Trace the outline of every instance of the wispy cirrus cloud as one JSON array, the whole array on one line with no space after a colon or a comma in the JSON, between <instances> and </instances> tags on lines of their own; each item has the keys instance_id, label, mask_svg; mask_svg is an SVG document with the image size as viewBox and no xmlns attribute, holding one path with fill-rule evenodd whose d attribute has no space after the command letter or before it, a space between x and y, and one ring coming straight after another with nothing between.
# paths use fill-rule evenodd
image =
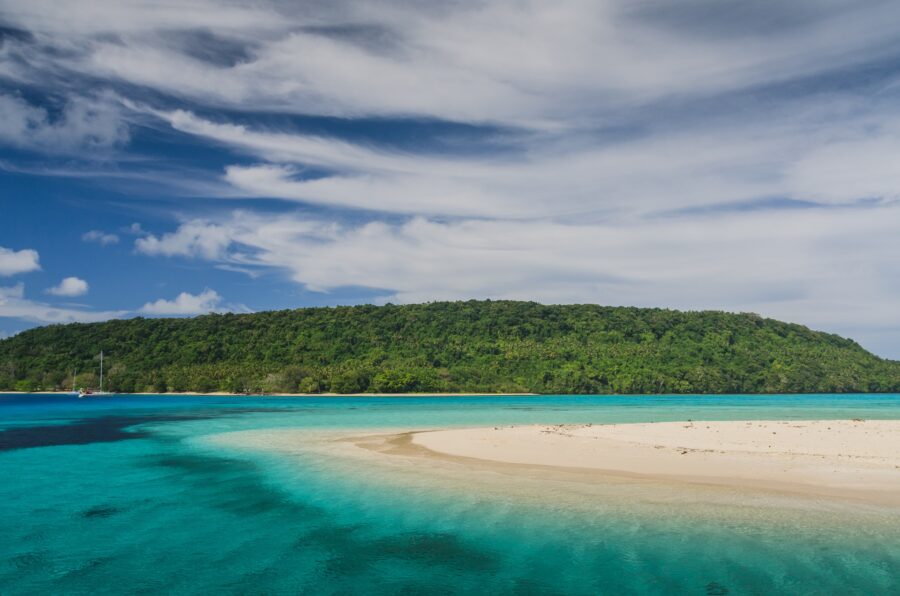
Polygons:
<instances>
[{"instance_id":1,"label":"wispy cirrus cloud","mask_svg":"<svg viewBox=\"0 0 900 596\"><path fill-rule=\"evenodd\" d=\"M750 114L740 121L728 120L696 128L666 130L600 145L582 139L554 136L526 140L536 145L527 151L493 157L420 155L317 136L268 131L209 121L187 112L156 113L178 130L235 148L268 162L226 166L224 180L238 191L236 196L259 196L334 207L407 214L491 217L556 218L614 212L639 213L760 200L778 196L823 203L850 203L863 199L898 199L897 177L891 156L900 151L900 114L890 105L861 105L853 97L836 97L812 108L802 101L789 102L772 112ZM325 169L310 177L308 167Z\"/></svg>"},{"instance_id":2,"label":"wispy cirrus cloud","mask_svg":"<svg viewBox=\"0 0 900 596\"><path fill-rule=\"evenodd\" d=\"M17 50L31 67L50 73L66 72L155 89L199 103L353 117L363 114L424 116L459 121L502 122L533 127L569 125L610 115L610 110L682 96L690 98L725 93L791 80L893 55L900 38L895 26L898 8L889 2L798 2L786 7L779 3L697 2L675 11L668 3L568 0L552 4L500 0L463 6L432 2L321 2L240 4L204 1L178 10L147 2L68 2L65 8L46 2L23 4L6 0L0 5L10 24L32 34L33 42L17 41ZM214 31L215 35L177 36L177 32ZM214 59L216 51L232 60Z\"/></svg>"},{"instance_id":3,"label":"wispy cirrus cloud","mask_svg":"<svg viewBox=\"0 0 900 596\"><path fill-rule=\"evenodd\" d=\"M10 24L29 33L4 45L31 74L29 85L63 76L99 80L118 90L130 113L141 112L141 88L168 105L189 102L209 108L360 117L428 118L511 126L534 133L514 140L518 159L442 158L423 150L404 153L322 135L305 135L201 117L186 109L148 109L182 133L235 148L269 162L256 165L226 164L225 186L193 182L188 192L268 197L329 206L410 214L497 217L578 216L611 209L673 209L786 195L813 201L844 201L894 195L889 160L872 159L896 149L889 123L898 121L891 71L869 79L862 94L845 83L855 65L876 63L900 55L900 34L890 25L898 9L884 2L796 3L787 9L776 3L696 2L677 11L662 2L558 2L552 6L499 0L467 7L385 1L364 6L354 2L239 5L205 0L175 14L162 5L140 2L104 6L102 19L95 3L74 2L61 11L43 3L5 6ZM843 169L860 173L822 181L814 173L844 158L866 167ZM97 137L114 144L120 129L102 119L86 127L104 132ZM26 105L41 127L54 130L44 109ZM610 126L635 130L623 139L606 139ZM816 83L817 78L842 73L842 86ZM858 131L858 139L840 139L846 128ZM327 168L327 175L308 175L309 167ZM752 102L734 95L752 89Z\"/></svg>"},{"instance_id":4,"label":"wispy cirrus cloud","mask_svg":"<svg viewBox=\"0 0 900 596\"><path fill-rule=\"evenodd\" d=\"M107 148L127 142L129 135L127 126L119 114L119 106L104 100L89 99L82 97L72 97L56 117L52 118L45 108L33 105L14 95L0 93L0 143L27 149L39 150L51 153L72 151L86 148L95 150Z\"/></svg>"}]
</instances>

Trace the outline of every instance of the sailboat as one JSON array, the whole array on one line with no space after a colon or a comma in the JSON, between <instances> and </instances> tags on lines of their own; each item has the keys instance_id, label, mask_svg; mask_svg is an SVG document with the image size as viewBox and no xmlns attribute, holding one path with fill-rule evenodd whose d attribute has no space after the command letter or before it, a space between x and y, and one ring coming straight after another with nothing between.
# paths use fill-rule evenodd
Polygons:
<instances>
[{"instance_id":1,"label":"sailboat","mask_svg":"<svg viewBox=\"0 0 900 596\"><path fill-rule=\"evenodd\" d=\"M78 397L82 398L90 396L109 395L109 392L103 391L103 352L101 349L100 356L100 377L99 390L95 392L88 389L83 389L79 390Z\"/></svg>"},{"instance_id":2,"label":"sailboat","mask_svg":"<svg viewBox=\"0 0 900 596\"><path fill-rule=\"evenodd\" d=\"M72 390L66 393L68 395L77 396L81 397L81 392L77 389L75 385L77 376L77 369L73 370L72 383Z\"/></svg>"}]
</instances>

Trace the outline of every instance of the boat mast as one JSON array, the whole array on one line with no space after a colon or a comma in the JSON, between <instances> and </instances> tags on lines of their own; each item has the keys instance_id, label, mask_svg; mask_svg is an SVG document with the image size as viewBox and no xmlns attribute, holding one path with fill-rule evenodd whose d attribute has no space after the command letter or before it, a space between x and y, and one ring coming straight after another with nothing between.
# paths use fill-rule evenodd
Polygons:
<instances>
[{"instance_id":1,"label":"boat mast","mask_svg":"<svg viewBox=\"0 0 900 596\"><path fill-rule=\"evenodd\" d=\"M102 394L103 388L103 352L101 349L100 356L100 386L99 390Z\"/></svg>"}]
</instances>

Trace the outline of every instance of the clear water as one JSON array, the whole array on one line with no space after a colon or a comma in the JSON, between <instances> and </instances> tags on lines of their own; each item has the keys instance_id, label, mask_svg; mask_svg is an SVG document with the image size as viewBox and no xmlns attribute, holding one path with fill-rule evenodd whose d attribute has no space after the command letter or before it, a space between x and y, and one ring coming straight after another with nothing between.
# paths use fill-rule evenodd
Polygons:
<instances>
[{"instance_id":1,"label":"clear water","mask_svg":"<svg viewBox=\"0 0 900 596\"><path fill-rule=\"evenodd\" d=\"M900 520L896 510L785 498L743 499L728 494L709 500L667 495L629 499L633 487L614 487L604 496L569 487L473 477L465 485L452 477L424 475L301 449L290 456L223 446L215 440L232 431L292 427L315 433L344 429L427 428L476 425L684 420L900 418L900 395L601 397L272 398L143 396L91 398L0 396L0 594L209 593L413 594L417 593L584 594L887 594L900 592Z\"/></svg>"}]
</instances>

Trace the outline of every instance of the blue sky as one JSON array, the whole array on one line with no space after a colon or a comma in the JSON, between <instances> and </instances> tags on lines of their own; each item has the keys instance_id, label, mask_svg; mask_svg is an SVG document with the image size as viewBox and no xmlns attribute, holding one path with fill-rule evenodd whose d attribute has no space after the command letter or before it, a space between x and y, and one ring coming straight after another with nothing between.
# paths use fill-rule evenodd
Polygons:
<instances>
[{"instance_id":1,"label":"blue sky","mask_svg":"<svg viewBox=\"0 0 900 596\"><path fill-rule=\"evenodd\" d=\"M318 305L496 298L755 312L850 336L881 356L900 357L900 7L885 1L798 0L793 2L606 0L443 2L370 1L288 2L201 0L185 3L121 0L0 0L0 337L40 324L137 316L187 316L214 311L248 311Z\"/></svg>"}]
</instances>

